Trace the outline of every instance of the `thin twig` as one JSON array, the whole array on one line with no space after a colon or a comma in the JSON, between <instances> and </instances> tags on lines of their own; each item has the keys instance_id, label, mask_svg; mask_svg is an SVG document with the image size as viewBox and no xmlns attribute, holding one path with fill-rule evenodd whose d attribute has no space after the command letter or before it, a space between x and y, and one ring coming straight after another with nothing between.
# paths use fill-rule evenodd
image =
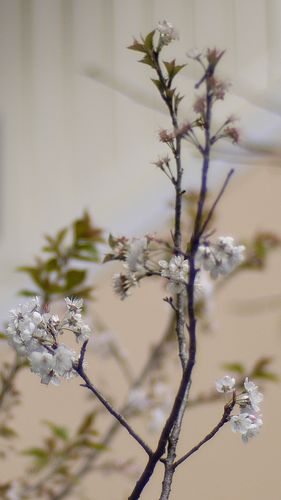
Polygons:
<instances>
[{"instance_id":1,"label":"thin twig","mask_svg":"<svg viewBox=\"0 0 281 500\"><path fill-rule=\"evenodd\" d=\"M175 318L172 314L169 324L160 340L155 346L137 378L132 386L132 390L142 385L147 378L151 371L157 367L164 354L166 344L172 337L172 333L174 332ZM68 478L60 491L54 496L52 500L61 500L69 494L77 482L77 477L81 478L86 474L91 471L93 465L96 459L98 459L100 455L100 450L93 450L86 458L82 464L76 472L75 476ZM120 428L119 422L115 420L106 432L101 442L101 443L105 448L111 441ZM126 415L130 406L126 402L121 410L121 414Z\"/></svg>"},{"instance_id":2,"label":"thin twig","mask_svg":"<svg viewBox=\"0 0 281 500\"><path fill-rule=\"evenodd\" d=\"M222 417L218 424L213 428L211 432L206 435L200 442L173 464L174 469L175 469L197 451L206 443L213 438L222 427L229 421L230 415L235 404L235 396L233 396L231 403L227 404L224 408L224 412Z\"/></svg>"},{"instance_id":3,"label":"thin twig","mask_svg":"<svg viewBox=\"0 0 281 500\"><path fill-rule=\"evenodd\" d=\"M217 205L225 191L228 184L234 172L234 169L231 169L228 173L226 178L214 202L204 222L200 231L200 237L203 235L210 221L211 220Z\"/></svg>"},{"instance_id":4,"label":"thin twig","mask_svg":"<svg viewBox=\"0 0 281 500\"><path fill-rule=\"evenodd\" d=\"M85 384L80 384L90 390L99 400L105 407L109 412L129 433L140 445L146 452L150 457L152 454L152 450L132 428L121 414L115 410L107 400L103 396L94 386L86 374L83 367L83 363L88 341L85 341L82 346L80 355L78 363L75 369L82 379L84 380Z\"/></svg>"}]
</instances>

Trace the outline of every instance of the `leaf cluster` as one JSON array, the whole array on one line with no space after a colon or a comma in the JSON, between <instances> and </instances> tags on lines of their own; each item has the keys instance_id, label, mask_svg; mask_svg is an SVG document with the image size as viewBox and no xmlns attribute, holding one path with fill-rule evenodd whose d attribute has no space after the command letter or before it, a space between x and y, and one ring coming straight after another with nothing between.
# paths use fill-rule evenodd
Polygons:
<instances>
[{"instance_id":1,"label":"leaf cluster","mask_svg":"<svg viewBox=\"0 0 281 500\"><path fill-rule=\"evenodd\" d=\"M77 462L87 455L90 451L95 450L102 452L106 450L106 447L100 443L97 437L98 433L96 429L96 420L97 411L95 410L86 414L73 436L71 436L68 428L64 426L60 426L50 421L43 422L47 427L49 431L43 442L42 446L25 449L22 453L31 458L31 463L29 471L32 475L39 475L46 478L51 470L52 480L52 488L64 484L66 479L75 478L74 466L77 466ZM47 482L39 480L37 487L35 482L35 487L37 494L42 494ZM34 484L29 487L34 491Z\"/></svg>"},{"instance_id":2,"label":"leaf cluster","mask_svg":"<svg viewBox=\"0 0 281 500\"><path fill-rule=\"evenodd\" d=\"M69 226L58 231L55 236L45 235L46 243L42 249L43 254L47 254L47 258L46 256L35 257L35 264L31 266L20 266L17 271L27 273L34 285L33 289L24 289L19 292L20 295L27 296L33 296L37 295L42 296L45 303L67 296L72 296L81 297L85 299L90 299L93 287L86 284L88 276L88 271L86 263L94 263L99 262L100 258L98 244L103 242L102 230L94 225L89 215L86 211L82 217L77 219Z\"/></svg>"},{"instance_id":3,"label":"leaf cluster","mask_svg":"<svg viewBox=\"0 0 281 500\"><path fill-rule=\"evenodd\" d=\"M252 379L256 379L268 381L277 382L279 379L278 375L270 367L271 363L272 365L273 357L262 357L256 361L253 367L249 372L244 364L238 362L224 363L222 366L225 370L233 372L241 376L242 380L247 376Z\"/></svg>"},{"instance_id":4,"label":"leaf cluster","mask_svg":"<svg viewBox=\"0 0 281 500\"><path fill-rule=\"evenodd\" d=\"M4 362L0 371L0 440L1 444L14 439L17 435L16 431L13 428L11 423L12 415L12 411L16 405L20 404L20 394L15 385L16 376L21 369L26 365L26 361L20 360L17 356L13 362ZM2 458L6 457L7 445L0 447L0 457Z\"/></svg>"},{"instance_id":5,"label":"leaf cluster","mask_svg":"<svg viewBox=\"0 0 281 500\"><path fill-rule=\"evenodd\" d=\"M175 87L172 87L175 76L187 65L185 64L177 64L175 59L168 61L163 61L163 66L161 66L159 58L161 52L163 48L163 46L158 38L158 42L156 45L155 37L156 31L152 30L144 39L142 36L140 40L134 39L134 43L127 48L142 53L143 55L139 62L147 65L156 70L157 78L151 78L151 80L158 90L162 98L172 106L176 113L179 105L183 98L177 91Z\"/></svg>"},{"instance_id":6,"label":"leaf cluster","mask_svg":"<svg viewBox=\"0 0 281 500\"><path fill-rule=\"evenodd\" d=\"M264 269L266 264L269 253L273 250L280 248L281 244L281 240L276 234L269 232L258 232L255 236L251 242L247 242L247 252L248 256L244 263L240 266L245 269L258 270Z\"/></svg>"}]
</instances>

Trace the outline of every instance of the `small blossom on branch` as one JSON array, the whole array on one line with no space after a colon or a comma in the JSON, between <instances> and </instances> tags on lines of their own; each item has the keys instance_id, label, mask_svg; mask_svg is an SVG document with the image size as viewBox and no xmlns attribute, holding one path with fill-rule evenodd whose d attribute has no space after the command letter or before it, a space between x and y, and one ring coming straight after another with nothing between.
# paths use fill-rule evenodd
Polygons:
<instances>
[{"instance_id":1,"label":"small blossom on branch","mask_svg":"<svg viewBox=\"0 0 281 500\"><path fill-rule=\"evenodd\" d=\"M229 90L230 84L231 83L227 82L218 79L213 76L209 78L209 83L213 96L216 100L223 100L226 92Z\"/></svg>"},{"instance_id":2,"label":"small blossom on branch","mask_svg":"<svg viewBox=\"0 0 281 500\"><path fill-rule=\"evenodd\" d=\"M165 20L162 20L164 21L158 23L157 28L157 30L160 34L160 40L162 45L167 45L173 41L173 40L177 40L179 39L179 35L177 31L173 26L173 25Z\"/></svg>"},{"instance_id":3,"label":"small blossom on branch","mask_svg":"<svg viewBox=\"0 0 281 500\"><path fill-rule=\"evenodd\" d=\"M260 407L259 406L260 404L263 400L263 395L262 393L258 391L258 386L255 385L254 382L250 381L247 376L244 383L244 387L246 392L245 394L246 398L245 399L248 404L256 411L260 411Z\"/></svg>"},{"instance_id":4,"label":"small blossom on branch","mask_svg":"<svg viewBox=\"0 0 281 500\"><path fill-rule=\"evenodd\" d=\"M199 60L202 54L202 52L197 48L195 47L186 52L186 56L191 59L195 60Z\"/></svg>"},{"instance_id":5,"label":"small blossom on branch","mask_svg":"<svg viewBox=\"0 0 281 500\"><path fill-rule=\"evenodd\" d=\"M134 238L126 241L126 249L124 253L123 266L127 272L123 273L116 273L113 277L113 288L116 294L123 300L129 296L132 288L136 286L139 281L145 276L149 274L149 270L151 263L149 259L149 248L148 250L149 241L147 237L142 238Z\"/></svg>"},{"instance_id":6,"label":"small blossom on branch","mask_svg":"<svg viewBox=\"0 0 281 500\"><path fill-rule=\"evenodd\" d=\"M130 289L135 286L136 286L137 282L135 278L132 275L128 274L121 273L117 273L113 275L113 289L116 295L118 295L122 301L123 300L126 299L130 294L131 293Z\"/></svg>"},{"instance_id":7,"label":"small blossom on branch","mask_svg":"<svg viewBox=\"0 0 281 500\"><path fill-rule=\"evenodd\" d=\"M198 248L196 258L196 262L199 267L202 266L205 270L210 272L211 278L216 279L220 275L226 275L230 273L243 262L244 258L245 247L243 245L235 246L233 237L219 237L216 244L201 244Z\"/></svg>"},{"instance_id":8,"label":"small blossom on branch","mask_svg":"<svg viewBox=\"0 0 281 500\"><path fill-rule=\"evenodd\" d=\"M167 130L163 129L161 131L160 129L159 136L160 142L167 143L172 143L175 137L174 133L172 132L168 132Z\"/></svg>"},{"instance_id":9,"label":"small blossom on branch","mask_svg":"<svg viewBox=\"0 0 281 500\"><path fill-rule=\"evenodd\" d=\"M183 124L179 126L179 128L175 130L175 134L174 132L175 137L182 137L182 138L187 136L192 129L192 127L191 123L187 122L184 122Z\"/></svg>"},{"instance_id":10,"label":"small blossom on branch","mask_svg":"<svg viewBox=\"0 0 281 500\"><path fill-rule=\"evenodd\" d=\"M193 105L193 108L194 112L200 114L200 115L204 115L206 110L206 100L205 96L198 96L195 101Z\"/></svg>"},{"instance_id":11,"label":"small blossom on branch","mask_svg":"<svg viewBox=\"0 0 281 500\"><path fill-rule=\"evenodd\" d=\"M147 257L148 241L146 237L138 239L133 239L128 247L125 258L125 262L124 266L129 272L139 276L146 273L145 264Z\"/></svg>"},{"instance_id":12,"label":"small blossom on branch","mask_svg":"<svg viewBox=\"0 0 281 500\"><path fill-rule=\"evenodd\" d=\"M84 322L81 315L81 311L83 306L83 300L79 298L65 298L67 310L61 321L58 316L40 312L40 303L37 297L27 303L19 306L10 312L10 319L7 329L7 333L9 342L16 350L18 354L27 358L30 364L31 371L37 374L41 377L41 383L58 385L61 378L69 379L75 375L74 365L77 361L76 353L63 344L58 341L65 330L70 331L75 335L77 341L84 342L89 339L90 329Z\"/></svg>"},{"instance_id":13,"label":"small blossom on branch","mask_svg":"<svg viewBox=\"0 0 281 500\"><path fill-rule=\"evenodd\" d=\"M235 127L227 127L224 129L223 136L223 137L227 137L231 139L233 144L237 144L238 143L240 138L240 134L239 130Z\"/></svg>"},{"instance_id":14,"label":"small blossom on branch","mask_svg":"<svg viewBox=\"0 0 281 500\"><path fill-rule=\"evenodd\" d=\"M263 423L262 417L259 406L263 399L263 394L258 391L258 387L253 382L246 378L244 382L244 391L237 396L235 388L235 379L227 375L216 381L216 388L218 392L226 393L227 392L233 392L235 404L239 407L240 411L239 415L232 415L230 418L231 428L234 433L240 433L244 443L248 442L250 438L254 437L258 434Z\"/></svg>"},{"instance_id":15,"label":"small blossom on branch","mask_svg":"<svg viewBox=\"0 0 281 500\"><path fill-rule=\"evenodd\" d=\"M189 263L187 259L186 261L182 255L178 255L172 257L169 262L165 260L160 260L159 265L161 269L161 276L169 279L167 287L168 291L172 294L178 294L184 290L188 280L189 270Z\"/></svg>"},{"instance_id":16,"label":"small blossom on branch","mask_svg":"<svg viewBox=\"0 0 281 500\"><path fill-rule=\"evenodd\" d=\"M188 260L181 255L175 255L168 261L164 260L160 260L158 264L160 268L161 276L168 279L167 290L172 295L181 293L185 290L188 282L189 276L189 264ZM195 290L195 298L198 298L198 296L202 291L202 285L201 285L199 273L197 273L194 284Z\"/></svg>"},{"instance_id":17,"label":"small blossom on branch","mask_svg":"<svg viewBox=\"0 0 281 500\"><path fill-rule=\"evenodd\" d=\"M216 383L216 388L218 392L225 393L231 392L234 390L236 381L234 377L231 377L227 375L222 378L217 380Z\"/></svg>"},{"instance_id":18,"label":"small blossom on branch","mask_svg":"<svg viewBox=\"0 0 281 500\"><path fill-rule=\"evenodd\" d=\"M263 421L261 415L257 412L250 406L246 406L246 407L242 409L239 415L235 415L230 418L232 431L235 433L237 432L241 434L242 440L245 444L250 440L248 439L255 437L260 431L261 426L263 425Z\"/></svg>"}]
</instances>

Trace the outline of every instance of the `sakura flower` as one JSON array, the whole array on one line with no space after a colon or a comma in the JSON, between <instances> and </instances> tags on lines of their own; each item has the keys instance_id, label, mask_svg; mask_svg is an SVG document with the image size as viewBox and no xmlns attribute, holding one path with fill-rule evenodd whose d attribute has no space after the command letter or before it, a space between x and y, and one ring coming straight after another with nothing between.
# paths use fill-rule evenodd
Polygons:
<instances>
[{"instance_id":1,"label":"sakura flower","mask_svg":"<svg viewBox=\"0 0 281 500\"><path fill-rule=\"evenodd\" d=\"M54 365L54 358L52 354L45 350L41 350L43 351L35 351L30 354L29 359L31 367L31 371L35 373L43 374L48 373L53 369Z\"/></svg>"},{"instance_id":2,"label":"sakura flower","mask_svg":"<svg viewBox=\"0 0 281 500\"><path fill-rule=\"evenodd\" d=\"M192 47L187 53L186 51L186 56L189 58L196 60L198 60L200 57L202 53L197 47Z\"/></svg>"},{"instance_id":3,"label":"sakura flower","mask_svg":"<svg viewBox=\"0 0 281 500\"><path fill-rule=\"evenodd\" d=\"M76 356L74 352L63 344L59 344L59 340L65 329L71 331L75 336L77 340L83 341L89 339L90 329L84 322L80 313L83 306L83 299L65 299L67 310L65 315L62 320L56 315L52 315L48 313L40 314L40 301L36 298L23 305L18 306L18 308L11 311L10 316L10 320L8 324L7 333L10 345L15 348L18 353L28 359L31 371L37 374L41 377L41 383L46 384L52 383L56 385L60 382L60 377L69 378L73 376L75 372L74 367L76 360Z\"/></svg>"},{"instance_id":4,"label":"sakura flower","mask_svg":"<svg viewBox=\"0 0 281 500\"><path fill-rule=\"evenodd\" d=\"M67 378L70 378L74 373L73 368L73 364L75 361L75 353L66 346L64 344L60 344L56 350L53 359L53 366L55 371L57 375Z\"/></svg>"},{"instance_id":5,"label":"sakura flower","mask_svg":"<svg viewBox=\"0 0 281 500\"><path fill-rule=\"evenodd\" d=\"M129 296L130 294L130 288L136 286L137 282L134 276L130 274L116 273L113 277L113 288L115 293L123 300Z\"/></svg>"},{"instance_id":6,"label":"sakura flower","mask_svg":"<svg viewBox=\"0 0 281 500\"><path fill-rule=\"evenodd\" d=\"M255 412L251 406L247 406L242 410L239 415L235 415L230 418L231 426L233 432L235 433L237 432L241 434L242 439L244 443L247 443L250 438L254 437L258 434L263 423L260 413Z\"/></svg>"},{"instance_id":7,"label":"sakura flower","mask_svg":"<svg viewBox=\"0 0 281 500\"><path fill-rule=\"evenodd\" d=\"M185 260L183 256L177 255L171 258L169 262L165 260L160 260L159 265L161 269L161 276L168 278L169 282L167 286L169 292L173 294L177 294L182 292L184 290L188 280L189 264L188 260Z\"/></svg>"},{"instance_id":8,"label":"sakura flower","mask_svg":"<svg viewBox=\"0 0 281 500\"><path fill-rule=\"evenodd\" d=\"M244 384L249 400L249 402L251 406L255 411L259 411L259 406L260 404L263 400L263 395L262 393L258 391L258 386L257 386L251 381L247 378L246 377Z\"/></svg>"},{"instance_id":9,"label":"sakura flower","mask_svg":"<svg viewBox=\"0 0 281 500\"><path fill-rule=\"evenodd\" d=\"M34 351L30 354L29 358L31 371L38 374L41 378L41 383L47 385L51 382L55 385L59 385L59 379L53 370L54 366L54 359L53 355L45 350L40 352L38 351Z\"/></svg>"},{"instance_id":10,"label":"sakura flower","mask_svg":"<svg viewBox=\"0 0 281 500\"><path fill-rule=\"evenodd\" d=\"M130 273L136 274L141 274L141 275L145 274L145 265L147 246L148 245L147 238L140 239L136 239L132 240L131 244L130 244L126 253L125 264L123 265L127 268Z\"/></svg>"},{"instance_id":11,"label":"sakura flower","mask_svg":"<svg viewBox=\"0 0 281 500\"><path fill-rule=\"evenodd\" d=\"M123 300L129 296L131 292L131 288L135 286L149 271L148 270L151 263L148 258L148 238L145 237L140 239L134 238L130 240L126 239L126 244L123 249L122 256L123 266L126 270L125 273L116 273L113 277L113 288L115 293Z\"/></svg>"},{"instance_id":12,"label":"sakura flower","mask_svg":"<svg viewBox=\"0 0 281 500\"><path fill-rule=\"evenodd\" d=\"M206 244L206 243L199 245L196 257L196 264L203 267L205 270L209 271L212 278L215 279L219 277L219 275L226 275L230 273L243 262L245 248L243 245L235 246L233 237L219 237L216 244Z\"/></svg>"},{"instance_id":13,"label":"sakura flower","mask_svg":"<svg viewBox=\"0 0 281 500\"><path fill-rule=\"evenodd\" d=\"M215 255L213 254L212 249L208 246L204 245L200 245L198 248L196 256L196 263L198 267L201 265L205 271L210 271L215 267L216 263Z\"/></svg>"},{"instance_id":14,"label":"sakura flower","mask_svg":"<svg viewBox=\"0 0 281 500\"><path fill-rule=\"evenodd\" d=\"M229 377L231 376L227 375L222 378L217 380L215 386L216 384L216 390L221 393L226 393L231 392L234 390L236 381L234 377Z\"/></svg>"},{"instance_id":15,"label":"sakura flower","mask_svg":"<svg viewBox=\"0 0 281 500\"><path fill-rule=\"evenodd\" d=\"M164 21L158 23L157 28L157 29L160 34L160 38L162 45L168 45L171 41L179 39L179 36L177 31L173 26L173 25L165 20L162 20Z\"/></svg>"},{"instance_id":16,"label":"sakura flower","mask_svg":"<svg viewBox=\"0 0 281 500\"><path fill-rule=\"evenodd\" d=\"M65 298L66 305L69 312L74 314L79 313L81 312L83 305L83 299L81 298Z\"/></svg>"},{"instance_id":17,"label":"sakura flower","mask_svg":"<svg viewBox=\"0 0 281 500\"><path fill-rule=\"evenodd\" d=\"M205 113L206 107L206 100L205 96L198 96L195 101L193 105L193 109L195 113L201 114L201 115Z\"/></svg>"}]
</instances>

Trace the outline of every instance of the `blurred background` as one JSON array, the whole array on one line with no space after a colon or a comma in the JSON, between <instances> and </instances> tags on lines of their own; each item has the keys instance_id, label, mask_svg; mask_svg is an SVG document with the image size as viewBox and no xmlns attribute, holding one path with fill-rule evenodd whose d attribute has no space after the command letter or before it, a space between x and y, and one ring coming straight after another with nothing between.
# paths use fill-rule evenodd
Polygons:
<instances>
[{"instance_id":1,"label":"blurred background","mask_svg":"<svg viewBox=\"0 0 281 500\"><path fill-rule=\"evenodd\" d=\"M187 60L186 52L193 48L217 47L226 50L219 75L232 83L229 96L217 108L215 119L218 123L226 115L233 113L240 118L241 140L239 147L221 143L214 155L210 185L212 190L217 190L227 169L236 166L236 176L221 204L216 227L218 234L231 234L238 240L250 238L258 231L272 231L280 236L281 94L281 2L277 0L73 0L0 0L0 193L1 321L5 321L8 311L18 300L16 292L25 285L25 277L15 272L16 266L30 262L41 246L43 233L53 233L88 209L98 226L117 235L140 236L145 233L165 231L170 217L171 188L165 177L150 164L166 151L158 140L158 130L170 126L166 111L150 81L151 69L137 63L137 54L126 49L134 37L147 33L165 18L178 29L181 39L167 48L167 54L188 65L178 78L179 87L187 96L182 107L182 119L188 118L193 102L193 89L198 75L193 63ZM206 390L222 372L219 366L224 361L241 360L251 366L257 357L274 355L276 370L280 372L280 255L273 253L265 272L247 273L234 279L217 298L215 306L215 332L202 337L199 358L204 370L197 368L194 377L194 390ZM227 429L179 471L171 499L233 500L237 498L279 500L281 496L280 470L280 385L270 385L266 391L265 428L260 437L246 447ZM97 290L96 313L105 318L109 328L119 334L131 357L137 356L136 368L141 367L149 346L160 336L167 319L167 307L162 302L163 290L160 285L149 284L138 290L128 302L122 304L111 294L112 267L94 272ZM24 391L23 404L16 419L24 447L41 435L39 420L47 417L73 425L89 403L77 384L42 389L37 378L25 373L20 382ZM182 452L197 442L220 418L221 407L216 405L209 408L210 416L200 408L191 411L183 435ZM85 480L87 499L122 500L131 489L125 479L113 478L110 485L95 476ZM187 189L197 189L201 163L187 145L184 150L186 169L184 184ZM124 453L128 442L128 454L136 454L136 448L121 431L114 445ZM114 390L124 392L124 384L109 371L103 376ZM159 475L143 495L145 500L155 499L159 490ZM21 463L7 463L3 471L10 477L21 470ZM238 308L243 301L253 307L247 312ZM85 498L81 491L68 498ZM9 350L3 346L2 357L6 356ZM139 464L145 458L139 453Z\"/></svg>"}]
</instances>

